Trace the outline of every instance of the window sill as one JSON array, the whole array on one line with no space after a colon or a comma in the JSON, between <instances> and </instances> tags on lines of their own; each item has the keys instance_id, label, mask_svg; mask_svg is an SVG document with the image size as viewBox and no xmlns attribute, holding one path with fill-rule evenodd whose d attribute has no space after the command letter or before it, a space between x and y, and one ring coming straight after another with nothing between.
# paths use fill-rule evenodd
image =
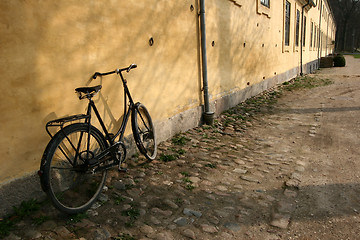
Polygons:
<instances>
[{"instance_id":1,"label":"window sill","mask_svg":"<svg viewBox=\"0 0 360 240\"><path fill-rule=\"evenodd\" d=\"M229 1L235 3L233 4L239 7L242 7L243 3L242 5L243 0L229 0Z\"/></svg>"},{"instance_id":2,"label":"window sill","mask_svg":"<svg viewBox=\"0 0 360 240\"><path fill-rule=\"evenodd\" d=\"M286 52L290 52L290 46L283 45L283 53Z\"/></svg>"},{"instance_id":3,"label":"window sill","mask_svg":"<svg viewBox=\"0 0 360 240\"><path fill-rule=\"evenodd\" d=\"M264 6L263 3L262 5L260 0L259 0L257 0L257 13L261 15L265 15L269 18L271 17L270 14L271 10L270 12L270 7Z\"/></svg>"}]
</instances>

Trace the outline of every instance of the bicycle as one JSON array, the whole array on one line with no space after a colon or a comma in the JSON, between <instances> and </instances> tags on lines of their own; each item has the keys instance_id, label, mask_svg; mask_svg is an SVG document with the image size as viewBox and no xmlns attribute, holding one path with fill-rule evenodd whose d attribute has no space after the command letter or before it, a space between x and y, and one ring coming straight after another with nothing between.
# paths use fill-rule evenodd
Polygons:
<instances>
[{"instance_id":1,"label":"bicycle","mask_svg":"<svg viewBox=\"0 0 360 240\"><path fill-rule=\"evenodd\" d=\"M108 169L118 165L118 171L127 171L122 165L126 158L126 148L123 142L125 130L131 113L131 122L133 135L138 149L145 156L148 162L156 158L157 148L154 127L149 113L144 105L138 102L134 103L127 85L127 81L123 76L122 72L126 71L128 73L138 65L132 64L128 67L109 72L102 73L96 72L92 78L95 79L99 76L103 76L117 73L122 81L124 92L124 113L122 122L120 127L115 134L109 133L92 99L101 89L103 85L76 88L75 90L79 95L79 100L88 99L87 114L82 114L74 115L49 121L46 125L46 132L52 137L43 154L39 172L41 186L57 209L68 214L74 214L82 212L90 208L98 198L104 187ZM91 124L92 116L92 112L94 112L104 134L97 128ZM61 128L53 136L50 131L52 127Z\"/></svg>"}]
</instances>

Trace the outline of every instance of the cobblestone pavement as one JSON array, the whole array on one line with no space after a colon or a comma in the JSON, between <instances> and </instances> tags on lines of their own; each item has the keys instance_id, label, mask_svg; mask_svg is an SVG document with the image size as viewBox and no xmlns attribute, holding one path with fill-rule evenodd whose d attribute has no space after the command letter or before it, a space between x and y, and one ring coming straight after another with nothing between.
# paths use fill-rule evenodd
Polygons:
<instances>
[{"instance_id":1,"label":"cobblestone pavement","mask_svg":"<svg viewBox=\"0 0 360 240\"><path fill-rule=\"evenodd\" d=\"M314 90L289 91L277 89L272 89L222 114L212 127L206 125L181 133L159 145L158 159L150 163L142 162L142 156L135 156L128 160L128 173L110 171L105 189L98 202L85 214L67 216L60 213L48 203L43 203L41 209L16 224L16 229L5 239L168 239L291 239L299 237L301 233L293 233L289 231L295 211L299 208L299 190L304 182L304 174L310 171L309 166L314 153L310 146L321 130L323 111L312 111L296 110L306 103ZM326 106L320 102L315 108L320 110ZM291 99L301 99L297 102L290 102Z\"/></svg>"},{"instance_id":2,"label":"cobblestone pavement","mask_svg":"<svg viewBox=\"0 0 360 240\"><path fill-rule=\"evenodd\" d=\"M275 116L265 117L262 112L268 111L267 103L259 102L265 99L275 101L277 92L264 93L259 99L244 105L239 113L236 108L222 115L216 122L215 127L206 126L198 127L177 135L173 138L160 144L158 160L143 164L138 162L141 157L134 157L129 160L129 171L125 174L111 171L108 176L107 187L96 205L83 216L68 217L59 213L47 204L33 216L32 220L45 216L48 220L35 227L30 218L18 223L17 230L8 239L32 238L37 239L107 239L111 237L119 239L192 239L229 239L247 237L253 227L262 229L261 239L272 238L276 229L271 227L286 228L289 222L298 183L298 173L304 170L304 163L299 159L294 159L288 146L281 143L288 136L260 136L256 129L266 127L275 128L292 127L279 125L282 120Z\"/></svg>"}]
</instances>

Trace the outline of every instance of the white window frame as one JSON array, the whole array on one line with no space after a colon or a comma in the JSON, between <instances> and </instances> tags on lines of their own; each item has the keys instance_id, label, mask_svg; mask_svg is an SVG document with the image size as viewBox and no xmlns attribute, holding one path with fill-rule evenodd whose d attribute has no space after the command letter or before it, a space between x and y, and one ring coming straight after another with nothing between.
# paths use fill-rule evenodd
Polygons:
<instances>
[{"instance_id":1,"label":"white window frame","mask_svg":"<svg viewBox=\"0 0 360 240\"><path fill-rule=\"evenodd\" d=\"M307 24L307 18L304 14L303 18L303 22L302 25L303 29L302 36L302 44L304 48L306 45L306 36L307 30L306 32Z\"/></svg>"},{"instance_id":2,"label":"white window frame","mask_svg":"<svg viewBox=\"0 0 360 240\"><path fill-rule=\"evenodd\" d=\"M300 37L302 36L300 36L301 20L301 14L299 9L295 9L295 47L299 47L300 45L300 39L301 41Z\"/></svg>"},{"instance_id":3,"label":"white window frame","mask_svg":"<svg viewBox=\"0 0 360 240\"><path fill-rule=\"evenodd\" d=\"M310 34L309 49L312 50L313 50L313 46L314 30L314 23L312 19L310 19Z\"/></svg>"},{"instance_id":4,"label":"white window frame","mask_svg":"<svg viewBox=\"0 0 360 240\"><path fill-rule=\"evenodd\" d=\"M292 15L291 13L292 9L291 2L288 0L284 0L284 7L283 12L284 10L284 14L283 25L284 23L283 32L283 52L289 52L289 51L291 44L291 21ZM286 6L288 2L289 4L289 11L287 11ZM288 17L286 14L287 12L289 15ZM286 40L288 40L287 42L286 44ZM289 31L286 31L287 30Z\"/></svg>"}]
</instances>

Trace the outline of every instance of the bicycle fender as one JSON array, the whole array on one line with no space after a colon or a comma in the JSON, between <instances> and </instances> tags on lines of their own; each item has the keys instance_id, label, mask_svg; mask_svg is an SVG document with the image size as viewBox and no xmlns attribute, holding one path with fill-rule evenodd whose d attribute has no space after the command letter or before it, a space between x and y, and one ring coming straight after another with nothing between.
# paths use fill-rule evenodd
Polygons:
<instances>
[{"instance_id":1,"label":"bicycle fender","mask_svg":"<svg viewBox=\"0 0 360 240\"><path fill-rule=\"evenodd\" d=\"M40 183L41 187L44 192L47 192L49 188L49 183L44 179L47 179L46 173L47 172L43 170L45 169L47 162L47 154L51 146L53 141L51 139L50 141L45 149L44 153L43 153L40 165L40 169L38 172L38 174L40 178Z\"/></svg>"}]
</instances>

